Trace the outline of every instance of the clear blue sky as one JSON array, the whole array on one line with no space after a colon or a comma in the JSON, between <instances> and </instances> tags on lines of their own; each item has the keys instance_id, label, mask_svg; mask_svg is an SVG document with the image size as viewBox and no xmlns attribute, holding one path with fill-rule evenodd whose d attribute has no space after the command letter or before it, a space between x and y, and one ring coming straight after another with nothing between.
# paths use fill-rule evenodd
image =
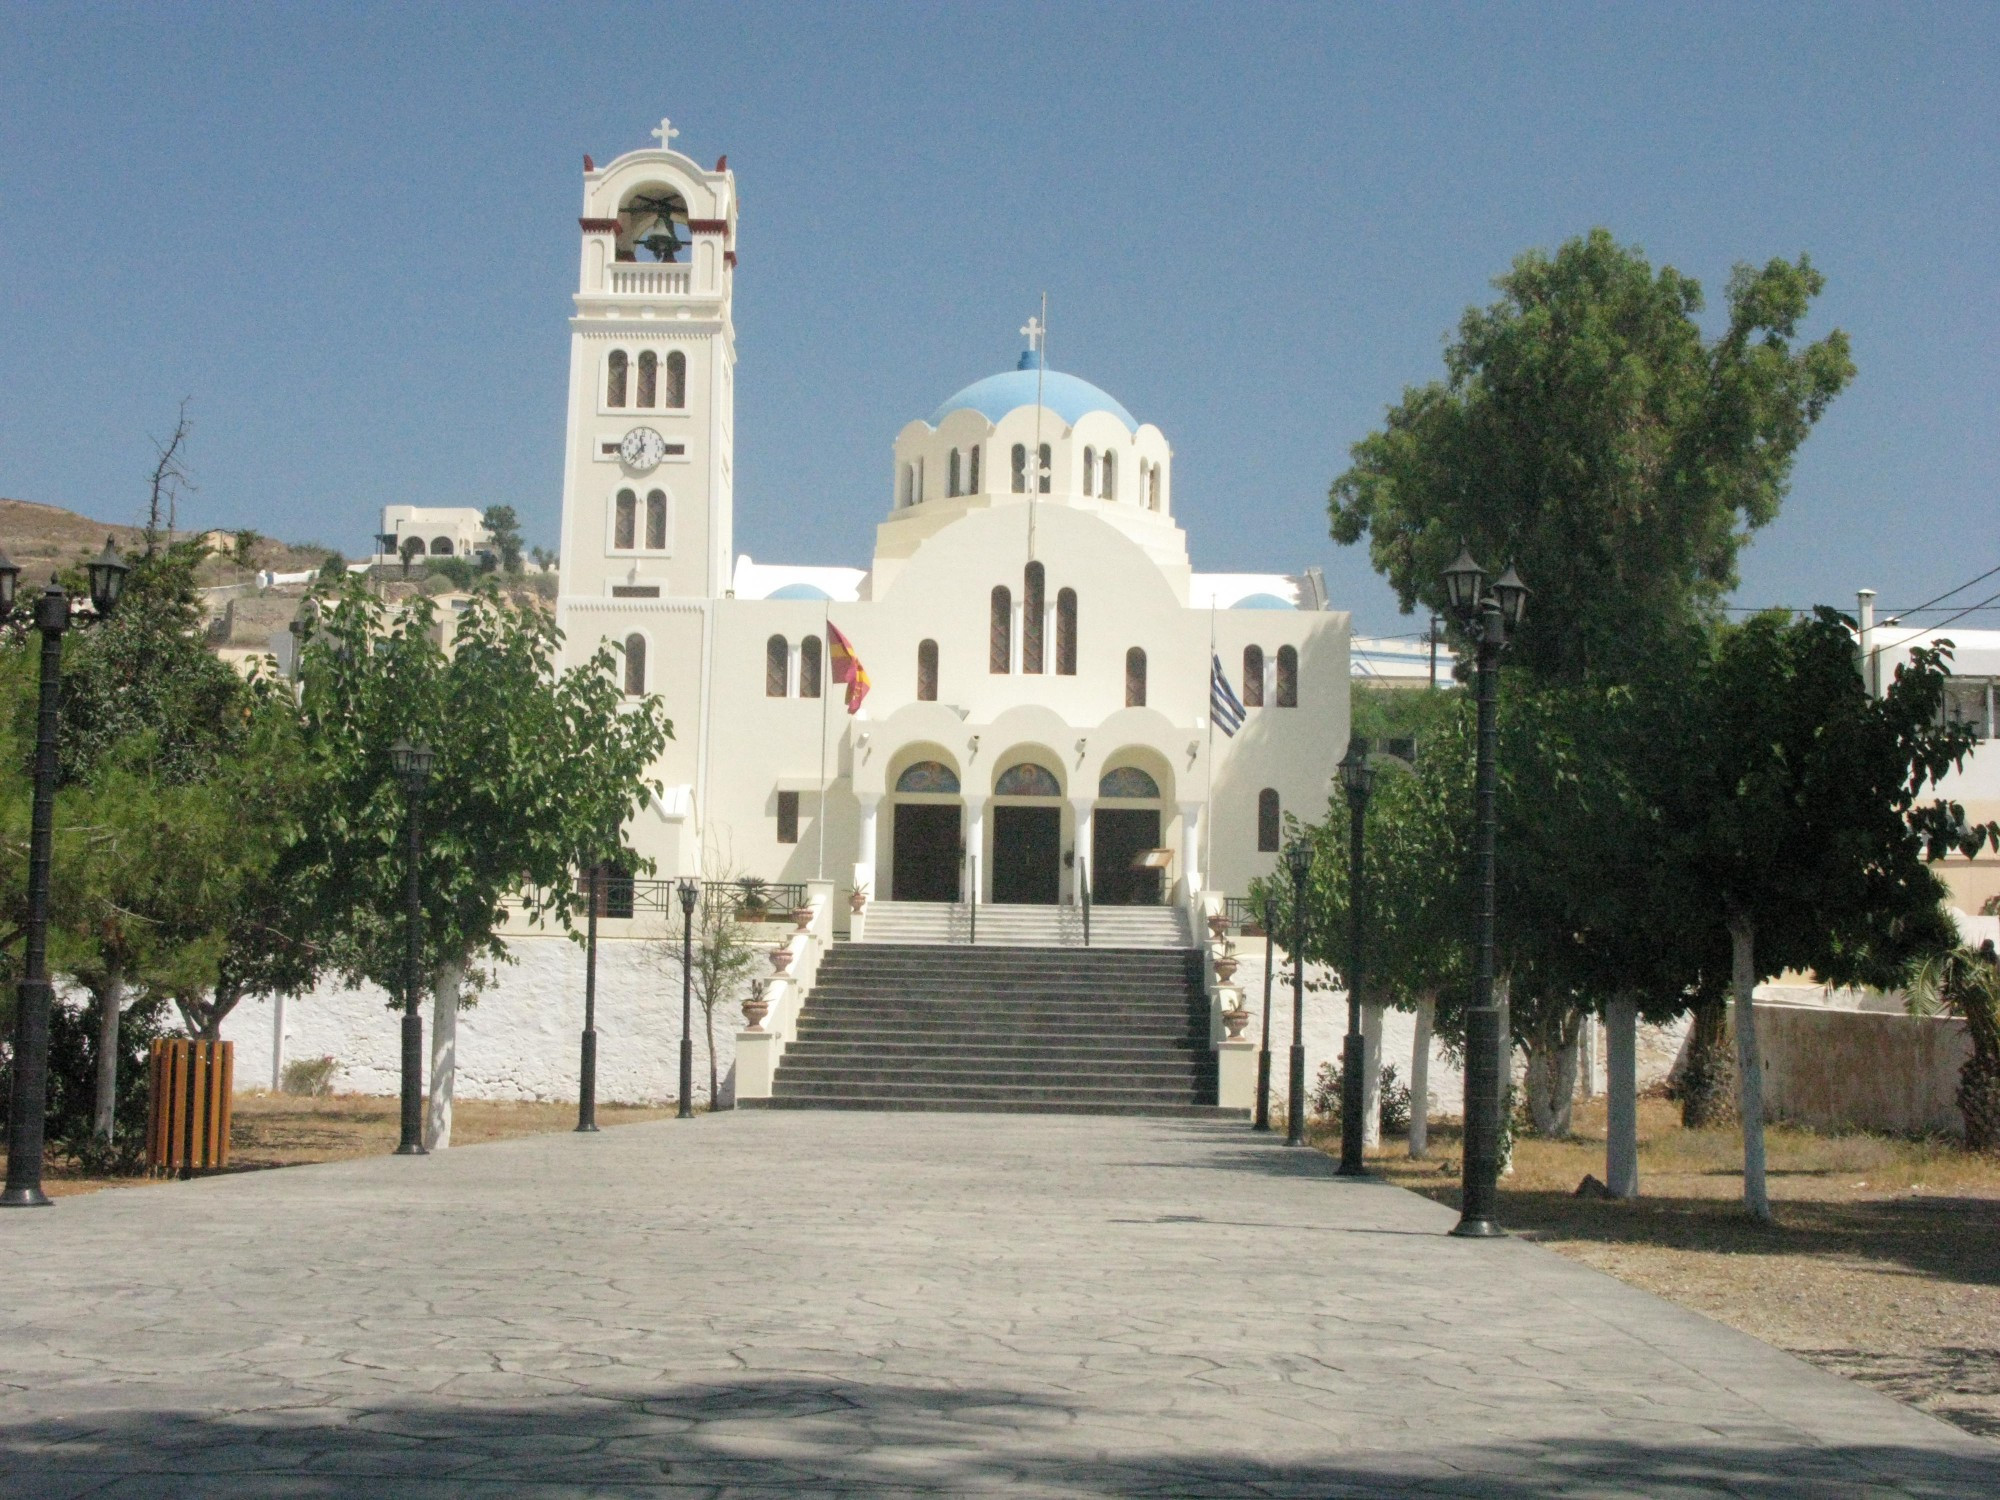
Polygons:
<instances>
[{"instance_id":1,"label":"clear blue sky","mask_svg":"<svg viewBox=\"0 0 2000 1500\"><path fill-rule=\"evenodd\" d=\"M1785 512L1745 556L1743 603L1850 602L1857 584L1911 604L2000 561L2000 151L2000 6L701 6L6 6L0 27L0 493L129 520L178 397L194 398L192 521L361 549L381 503L515 504L535 541L554 542L581 159L640 147L663 112L704 164L727 152L740 188L738 545L765 560L864 564L889 492L891 437L962 384L1010 364L1039 293L1051 296L1051 362L1103 385L1176 446L1176 507L1201 570L1326 568L1334 597L1371 630L1410 630L1362 554L1326 538L1325 488L1403 386L1438 374L1443 337L1516 253L1602 225L1720 292L1732 263L1809 251L1830 281L1810 330L1848 329L1861 375L1807 444Z\"/></svg>"}]
</instances>

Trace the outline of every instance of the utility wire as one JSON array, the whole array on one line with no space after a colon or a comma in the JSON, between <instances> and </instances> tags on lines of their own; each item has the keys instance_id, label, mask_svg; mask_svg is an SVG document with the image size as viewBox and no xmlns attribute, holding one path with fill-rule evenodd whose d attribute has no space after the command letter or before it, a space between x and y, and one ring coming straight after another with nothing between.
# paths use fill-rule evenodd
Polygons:
<instances>
[{"instance_id":1,"label":"utility wire","mask_svg":"<svg viewBox=\"0 0 2000 1500\"><path fill-rule=\"evenodd\" d=\"M2000 573L2000 566L1996 566L1921 605L1892 612L1898 615L1919 612L1927 609L1956 594L1961 592L1986 579Z\"/></svg>"},{"instance_id":2,"label":"utility wire","mask_svg":"<svg viewBox=\"0 0 2000 1500\"><path fill-rule=\"evenodd\" d=\"M2000 593L1995 593L1977 604L1967 607L1939 622L1916 631L1901 640L1886 646L1879 645L1872 648L1873 654L1878 656L1884 651L1895 650L1919 638L1933 635L1960 618L2000 602ZM1995 568L1994 572L2000 572L2000 568Z\"/></svg>"}]
</instances>

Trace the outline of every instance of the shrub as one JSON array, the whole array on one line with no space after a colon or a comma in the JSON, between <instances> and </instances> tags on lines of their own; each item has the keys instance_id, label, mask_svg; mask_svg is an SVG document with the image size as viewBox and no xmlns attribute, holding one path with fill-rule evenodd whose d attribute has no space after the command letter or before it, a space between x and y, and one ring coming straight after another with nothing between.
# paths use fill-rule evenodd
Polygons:
<instances>
[{"instance_id":1,"label":"shrub","mask_svg":"<svg viewBox=\"0 0 2000 1500\"><path fill-rule=\"evenodd\" d=\"M296 1059L285 1064L281 1076L281 1090L287 1094L314 1097L325 1097L332 1093L333 1077L339 1066L335 1057L329 1056Z\"/></svg>"},{"instance_id":2,"label":"shrub","mask_svg":"<svg viewBox=\"0 0 2000 1500\"><path fill-rule=\"evenodd\" d=\"M1407 1133L1411 1118L1412 1097L1410 1088L1399 1080L1395 1065L1384 1065L1381 1072L1378 1103L1378 1122L1383 1135ZM1322 1064L1315 1082L1309 1092L1308 1103L1312 1114L1320 1119L1337 1122L1341 1119L1344 1081L1344 1070L1329 1061Z\"/></svg>"}]
</instances>

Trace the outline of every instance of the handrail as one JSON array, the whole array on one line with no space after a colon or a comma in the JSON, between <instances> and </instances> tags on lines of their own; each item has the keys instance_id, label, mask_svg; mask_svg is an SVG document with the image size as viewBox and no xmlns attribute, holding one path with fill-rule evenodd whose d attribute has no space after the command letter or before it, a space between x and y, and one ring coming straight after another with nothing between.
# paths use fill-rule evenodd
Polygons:
<instances>
[{"instance_id":1,"label":"handrail","mask_svg":"<svg viewBox=\"0 0 2000 1500\"><path fill-rule=\"evenodd\" d=\"M601 900L606 917L614 915L613 908L629 905L629 910L614 913L619 916L636 915L640 910L678 918L680 911L677 879L643 879L607 870L603 879ZM748 889L739 881L702 881L701 887L704 898L725 897L737 914L748 908L752 891L762 900L762 909L783 914L807 905L808 882L762 882ZM588 872L578 880L579 892L588 898Z\"/></svg>"},{"instance_id":2,"label":"handrail","mask_svg":"<svg viewBox=\"0 0 2000 1500\"><path fill-rule=\"evenodd\" d=\"M978 855L969 853L968 860L970 879L968 891L968 906L969 946L976 946L977 938L977 913L979 889L978 872Z\"/></svg>"}]
</instances>

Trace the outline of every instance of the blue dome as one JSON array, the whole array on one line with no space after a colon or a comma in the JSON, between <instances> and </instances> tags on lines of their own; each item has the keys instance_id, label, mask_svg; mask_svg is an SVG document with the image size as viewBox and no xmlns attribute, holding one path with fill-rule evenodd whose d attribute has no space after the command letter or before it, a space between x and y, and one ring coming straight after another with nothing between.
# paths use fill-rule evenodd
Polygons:
<instances>
[{"instance_id":1,"label":"blue dome","mask_svg":"<svg viewBox=\"0 0 2000 1500\"><path fill-rule=\"evenodd\" d=\"M792 583L780 587L767 596L770 600L794 600L825 601L831 599L827 593L814 585L803 583Z\"/></svg>"},{"instance_id":2,"label":"blue dome","mask_svg":"<svg viewBox=\"0 0 2000 1500\"><path fill-rule=\"evenodd\" d=\"M974 409L995 423L1014 410L1036 404L1038 382L1042 404L1069 424L1074 424L1084 413L1106 411L1120 420L1129 430L1136 432L1138 423L1121 403L1098 387L1075 376L1052 370L1039 370L1039 356L1032 351L1023 354L1018 369L995 374L965 387L938 407L928 420L933 429L951 412L962 409Z\"/></svg>"},{"instance_id":3,"label":"blue dome","mask_svg":"<svg viewBox=\"0 0 2000 1500\"><path fill-rule=\"evenodd\" d=\"M1261 592L1248 595L1238 600L1231 608L1241 610L1293 610L1297 607L1291 602L1270 593Z\"/></svg>"}]
</instances>

